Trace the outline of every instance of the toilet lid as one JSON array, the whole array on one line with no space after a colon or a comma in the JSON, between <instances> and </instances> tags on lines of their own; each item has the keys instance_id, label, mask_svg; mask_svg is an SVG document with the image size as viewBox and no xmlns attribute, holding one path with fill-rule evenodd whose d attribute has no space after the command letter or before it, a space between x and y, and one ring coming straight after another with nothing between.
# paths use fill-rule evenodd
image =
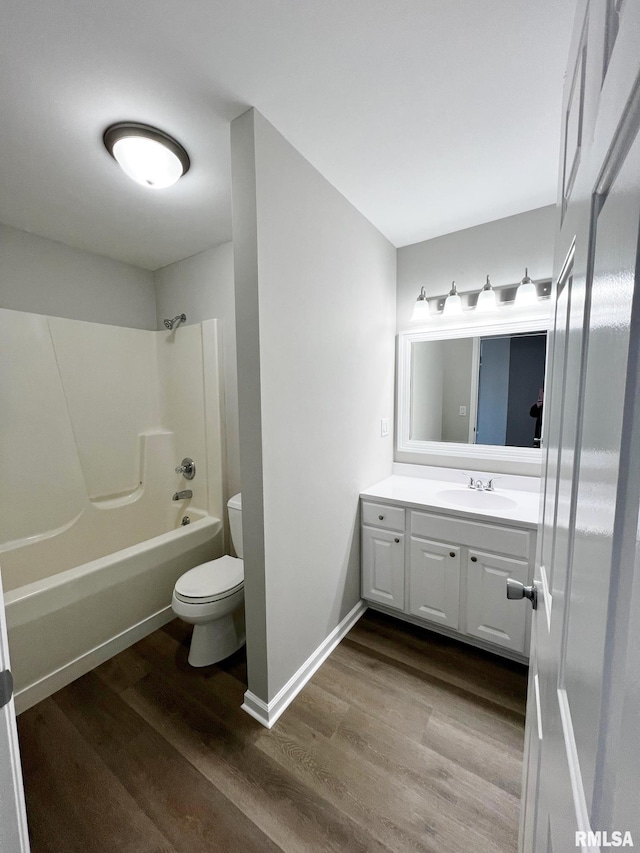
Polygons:
<instances>
[{"instance_id":1,"label":"toilet lid","mask_svg":"<svg viewBox=\"0 0 640 853\"><path fill-rule=\"evenodd\" d=\"M179 578L175 586L175 593L181 599L214 601L228 596L241 589L244 583L244 567L242 559L226 556L204 563L188 571Z\"/></svg>"}]
</instances>

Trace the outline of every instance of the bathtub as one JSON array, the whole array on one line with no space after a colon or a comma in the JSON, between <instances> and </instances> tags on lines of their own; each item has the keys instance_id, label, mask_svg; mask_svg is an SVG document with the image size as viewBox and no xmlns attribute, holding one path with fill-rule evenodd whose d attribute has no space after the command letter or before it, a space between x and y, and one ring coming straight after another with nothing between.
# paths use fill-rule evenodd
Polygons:
<instances>
[{"instance_id":1,"label":"bathtub","mask_svg":"<svg viewBox=\"0 0 640 853\"><path fill-rule=\"evenodd\" d=\"M15 683L15 705L18 713L22 712L172 619L173 615L170 605L173 587L177 578L191 567L221 555L221 520L190 510L191 523L109 555L5 592L5 602L11 662Z\"/></svg>"},{"instance_id":2,"label":"bathtub","mask_svg":"<svg viewBox=\"0 0 640 853\"><path fill-rule=\"evenodd\" d=\"M143 465L150 473L143 486L128 495L101 501L87 501L79 514L57 530L0 545L0 569L3 581L11 663L15 684L15 703L18 714L172 619L171 600L174 583L181 574L199 564L223 555L222 521L183 502L172 502L167 482L153 472L167 468L174 457L168 432L140 436ZM181 525L186 514L191 523Z\"/></svg>"}]
</instances>

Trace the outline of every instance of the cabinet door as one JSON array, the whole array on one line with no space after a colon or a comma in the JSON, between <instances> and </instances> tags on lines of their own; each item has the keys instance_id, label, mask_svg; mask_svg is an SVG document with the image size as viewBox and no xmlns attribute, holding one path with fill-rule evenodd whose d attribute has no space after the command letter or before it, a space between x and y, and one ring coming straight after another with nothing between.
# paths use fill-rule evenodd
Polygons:
<instances>
[{"instance_id":1,"label":"cabinet door","mask_svg":"<svg viewBox=\"0 0 640 853\"><path fill-rule=\"evenodd\" d=\"M527 624L530 612L530 604L528 600L516 601L508 601L506 597L506 580L510 577L524 584L528 583L529 567L527 562L470 549L469 554L467 585L467 633L484 640L521 653L526 653Z\"/></svg>"},{"instance_id":2,"label":"cabinet door","mask_svg":"<svg viewBox=\"0 0 640 853\"><path fill-rule=\"evenodd\" d=\"M363 598L395 608L404 610L404 534L363 526L362 531L362 592Z\"/></svg>"},{"instance_id":3,"label":"cabinet door","mask_svg":"<svg viewBox=\"0 0 640 853\"><path fill-rule=\"evenodd\" d=\"M409 576L409 612L414 615L436 623L457 629L459 621L460 563L460 547L412 537Z\"/></svg>"}]
</instances>

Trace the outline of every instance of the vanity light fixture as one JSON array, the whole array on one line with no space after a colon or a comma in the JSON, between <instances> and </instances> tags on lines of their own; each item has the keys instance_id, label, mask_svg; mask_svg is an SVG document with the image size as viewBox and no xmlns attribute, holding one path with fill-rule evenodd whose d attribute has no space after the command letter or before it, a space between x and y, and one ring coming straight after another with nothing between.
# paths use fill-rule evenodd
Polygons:
<instances>
[{"instance_id":1,"label":"vanity light fixture","mask_svg":"<svg viewBox=\"0 0 640 853\"><path fill-rule=\"evenodd\" d=\"M538 297L536 287L534 283L528 274L528 268L525 268L525 275L518 287L515 299L515 306L519 308L529 307L534 305L538 302Z\"/></svg>"},{"instance_id":2,"label":"vanity light fixture","mask_svg":"<svg viewBox=\"0 0 640 853\"><path fill-rule=\"evenodd\" d=\"M106 129L103 136L104 145L128 176L144 186L156 189L169 187L178 181L190 168L190 160L185 148L173 138L159 129L147 125L134 122L123 122L112 125Z\"/></svg>"},{"instance_id":3,"label":"vanity light fixture","mask_svg":"<svg viewBox=\"0 0 640 853\"><path fill-rule=\"evenodd\" d=\"M451 289L445 300L442 315L444 317L452 317L462 315L462 303L460 295L457 292L455 281L453 281Z\"/></svg>"},{"instance_id":4,"label":"vanity light fixture","mask_svg":"<svg viewBox=\"0 0 640 853\"><path fill-rule=\"evenodd\" d=\"M497 310L497 302L495 292L490 282L489 274L487 275L485 284L479 294L476 304L476 308L479 312L486 313Z\"/></svg>"},{"instance_id":5,"label":"vanity light fixture","mask_svg":"<svg viewBox=\"0 0 640 853\"><path fill-rule=\"evenodd\" d=\"M411 322L425 321L429 320L431 316L428 301L425 292L425 288L422 286L420 292L415 304L411 318Z\"/></svg>"}]
</instances>

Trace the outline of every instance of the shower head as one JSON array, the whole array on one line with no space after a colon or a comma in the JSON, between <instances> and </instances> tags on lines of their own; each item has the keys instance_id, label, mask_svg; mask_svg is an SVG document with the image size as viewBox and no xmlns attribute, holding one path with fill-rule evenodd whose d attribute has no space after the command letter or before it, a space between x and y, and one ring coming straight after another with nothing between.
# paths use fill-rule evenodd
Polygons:
<instances>
[{"instance_id":1,"label":"shower head","mask_svg":"<svg viewBox=\"0 0 640 853\"><path fill-rule=\"evenodd\" d=\"M171 320L167 319L164 320L164 325L168 330L172 330L177 327L180 323L184 323L187 319L186 314L182 313L183 314L178 315Z\"/></svg>"}]
</instances>

